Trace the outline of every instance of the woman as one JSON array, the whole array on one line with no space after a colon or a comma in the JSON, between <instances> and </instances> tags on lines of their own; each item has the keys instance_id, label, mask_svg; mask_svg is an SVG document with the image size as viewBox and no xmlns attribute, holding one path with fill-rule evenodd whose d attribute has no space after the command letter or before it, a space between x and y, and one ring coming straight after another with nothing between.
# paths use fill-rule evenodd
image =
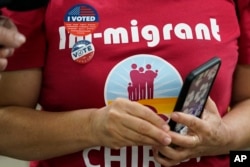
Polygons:
<instances>
[{"instance_id":1,"label":"woman","mask_svg":"<svg viewBox=\"0 0 250 167\"><path fill-rule=\"evenodd\" d=\"M63 167L70 166L84 167L101 166L167 166L178 165L182 167L189 166L207 167L216 166L229 167L229 151L250 146L249 129L245 128L248 124L250 91L248 86L250 82L249 77L249 52L239 55L238 50L238 40L240 31L233 1L222 0L202 1L198 0L188 1L165 1L161 0L153 1L73 1L51 0L46 8L19 14L12 12L4 11L7 16L12 17L20 30L27 38L27 45L20 48L8 65L7 70L3 75L0 92L1 116L0 126L1 138L0 153L6 155L27 160L36 160L31 163L32 167L57 166ZM189 134L183 135L170 131L165 116L169 117L181 87L182 81L191 70L214 56L218 56L223 61L208 101L201 120L186 114L172 114L170 118L189 127ZM250 1L244 0L239 5L239 9L244 9ZM241 20L246 20L247 14L241 12ZM37 104L41 105L41 111L35 112ZM173 148L170 143L179 146ZM246 50L245 45L241 50ZM159 152L165 156L160 156Z\"/></svg>"}]
</instances>

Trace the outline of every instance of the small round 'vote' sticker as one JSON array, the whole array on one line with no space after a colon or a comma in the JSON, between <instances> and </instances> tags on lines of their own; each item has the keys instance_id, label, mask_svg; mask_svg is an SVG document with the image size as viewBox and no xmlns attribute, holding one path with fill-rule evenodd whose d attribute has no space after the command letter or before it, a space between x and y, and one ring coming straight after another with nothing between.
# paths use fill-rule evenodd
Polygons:
<instances>
[{"instance_id":1,"label":"small round 'vote' sticker","mask_svg":"<svg viewBox=\"0 0 250 167\"><path fill-rule=\"evenodd\" d=\"M99 23L99 17L97 11L92 7L88 5L84 4L80 4L73 7L68 11L64 18L64 23L65 27L68 32L76 36L84 36L93 33L96 28L98 27Z\"/></svg>"},{"instance_id":2,"label":"small round 'vote' sticker","mask_svg":"<svg viewBox=\"0 0 250 167\"><path fill-rule=\"evenodd\" d=\"M71 54L73 60L78 63L83 64L87 63L92 59L94 55L95 49L92 43L86 40L82 40L80 41L79 41L73 46Z\"/></svg>"}]
</instances>

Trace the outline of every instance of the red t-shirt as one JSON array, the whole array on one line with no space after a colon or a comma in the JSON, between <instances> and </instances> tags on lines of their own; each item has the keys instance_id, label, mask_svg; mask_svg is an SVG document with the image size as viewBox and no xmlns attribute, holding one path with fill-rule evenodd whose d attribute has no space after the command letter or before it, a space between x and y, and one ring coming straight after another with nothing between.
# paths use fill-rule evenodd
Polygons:
<instances>
[{"instance_id":1,"label":"red t-shirt","mask_svg":"<svg viewBox=\"0 0 250 167\"><path fill-rule=\"evenodd\" d=\"M214 56L222 58L222 64L210 96L216 103L219 111L222 116L227 112L231 97L232 76L238 59L238 47L239 27L233 2L226 0L216 0L202 1L196 0L188 1L184 0L178 1L155 0L151 1L95 1L88 0L84 1L74 0L69 1L57 0L51 0L46 10L42 9L23 13L5 12L5 15L11 16L18 25L20 31L27 35L29 42L17 51L9 63L8 70L38 67L43 67L43 82L39 102L46 111L62 111L86 108L93 108L102 107L109 104L117 97L123 97L152 107L156 112L161 113L165 112L170 113L174 102L170 100L176 99L182 84L182 81L192 69ZM92 167L96 166L105 167L109 166L140 167L144 166L159 167L160 165L154 161L150 147L127 147L120 150L113 150L103 147L97 147L84 150L80 152L48 160L31 163L33 167L69 167ZM214 166L229 167L229 160L227 155L213 157L203 157L180 163L180 167L210 167ZM241 57L242 63L250 63L246 51ZM25 59L20 67L19 59Z\"/></svg>"}]
</instances>

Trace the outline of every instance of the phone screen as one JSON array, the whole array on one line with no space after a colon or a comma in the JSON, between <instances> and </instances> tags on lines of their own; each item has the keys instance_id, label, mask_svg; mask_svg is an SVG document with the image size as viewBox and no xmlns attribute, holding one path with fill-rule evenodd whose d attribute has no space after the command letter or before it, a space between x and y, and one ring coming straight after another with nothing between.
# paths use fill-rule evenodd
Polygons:
<instances>
[{"instance_id":1,"label":"phone screen","mask_svg":"<svg viewBox=\"0 0 250 167\"><path fill-rule=\"evenodd\" d=\"M208 97L209 97L209 93L211 89L217 74L220 67L221 61L218 57L214 57L197 68L192 71L188 76L184 82L183 86L181 90L174 109L174 112L182 112L193 115L197 117L201 117L202 111L203 111ZM187 129L187 127L186 126L175 122L170 119L169 125L170 125L171 130L181 133L186 133Z\"/></svg>"}]
</instances>

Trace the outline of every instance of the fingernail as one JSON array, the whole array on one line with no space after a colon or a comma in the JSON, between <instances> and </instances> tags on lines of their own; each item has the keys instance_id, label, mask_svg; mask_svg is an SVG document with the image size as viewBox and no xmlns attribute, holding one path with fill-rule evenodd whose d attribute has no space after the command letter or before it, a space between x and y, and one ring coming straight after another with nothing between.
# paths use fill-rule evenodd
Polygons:
<instances>
[{"instance_id":1,"label":"fingernail","mask_svg":"<svg viewBox=\"0 0 250 167\"><path fill-rule=\"evenodd\" d=\"M162 127L165 132L168 132L170 129L168 125L163 125Z\"/></svg>"},{"instance_id":2,"label":"fingernail","mask_svg":"<svg viewBox=\"0 0 250 167\"><path fill-rule=\"evenodd\" d=\"M0 59L0 70L4 70L7 66L7 60L5 59Z\"/></svg>"},{"instance_id":3,"label":"fingernail","mask_svg":"<svg viewBox=\"0 0 250 167\"><path fill-rule=\"evenodd\" d=\"M171 142L171 138L167 136L167 137L164 138L164 145L169 145Z\"/></svg>"},{"instance_id":4,"label":"fingernail","mask_svg":"<svg viewBox=\"0 0 250 167\"><path fill-rule=\"evenodd\" d=\"M10 56L14 53L14 49L12 48L6 48L2 50L0 54L2 55L0 56L5 58Z\"/></svg>"},{"instance_id":5,"label":"fingernail","mask_svg":"<svg viewBox=\"0 0 250 167\"><path fill-rule=\"evenodd\" d=\"M175 120L177 120L179 116L178 115L178 114L174 112L171 114L171 118Z\"/></svg>"},{"instance_id":6,"label":"fingernail","mask_svg":"<svg viewBox=\"0 0 250 167\"><path fill-rule=\"evenodd\" d=\"M11 49L6 48L4 49L2 49L1 54L2 57L8 57L9 56L11 51L9 50Z\"/></svg>"},{"instance_id":7,"label":"fingernail","mask_svg":"<svg viewBox=\"0 0 250 167\"><path fill-rule=\"evenodd\" d=\"M25 36L19 33L18 32L15 36L16 41L19 43L24 43L26 39Z\"/></svg>"}]
</instances>

